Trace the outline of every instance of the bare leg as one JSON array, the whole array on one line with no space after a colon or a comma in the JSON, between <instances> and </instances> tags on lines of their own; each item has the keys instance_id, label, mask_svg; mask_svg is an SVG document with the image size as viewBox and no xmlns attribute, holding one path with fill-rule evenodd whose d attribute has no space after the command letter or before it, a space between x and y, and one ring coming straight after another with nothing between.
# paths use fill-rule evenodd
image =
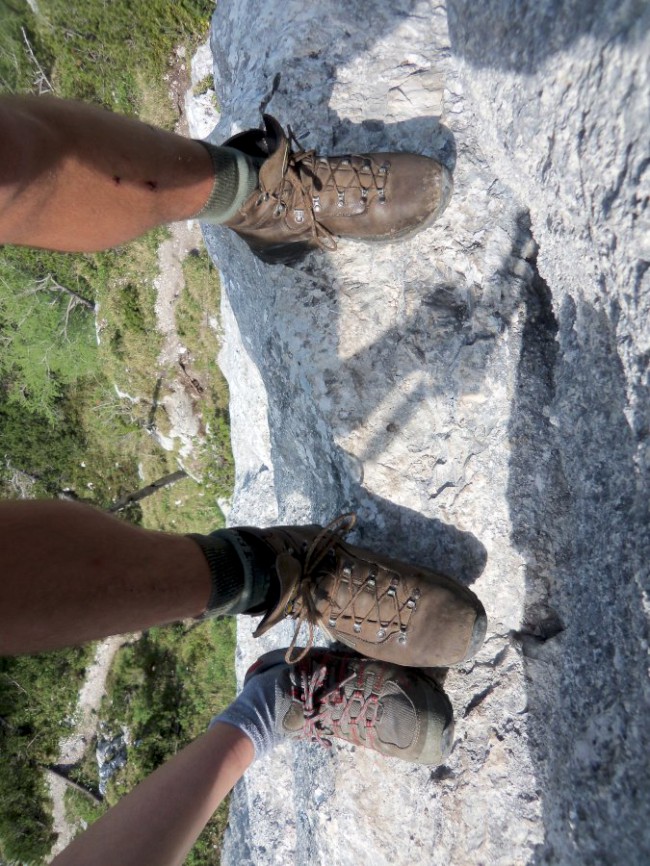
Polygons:
<instances>
[{"instance_id":1,"label":"bare leg","mask_svg":"<svg viewBox=\"0 0 650 866\"><path fill-rule=\"evenodd\" d=\"M0 654L15 654L49 650L200 614L205 610L210 593L210 572L204 556L196 543L184 537L145 530L126 523L88 506L57 501L0 502Z\"/></svg>"},{"instance_id":2,"label":"bare leg","mask_svg":"<svg viewBox=\"0 0 650 866\"><path fill-rule=\"evenodd\" d=\"M238 729L227 724L217 723L214 727L157 770L79 837L52 862L57 866L143 866L180 866L203 828L219 804L253 761L254 751L251 740Z\"/></svg>"},{"instance_id":3,"label":"bare leg","mask_svg":"<svg viewBox=\"0 0 650 866\"><path fill-rule=\"evenodd\" d=\"M66 251L92 251L111 247L131 239L160 224L188 218L199 211L210 196L215 178L211 159L204 147L195 141L154 128L139 121L83 104L50 98L2 97L0 101L0 243L13 243Z\"/></svg>"}]
</instances>

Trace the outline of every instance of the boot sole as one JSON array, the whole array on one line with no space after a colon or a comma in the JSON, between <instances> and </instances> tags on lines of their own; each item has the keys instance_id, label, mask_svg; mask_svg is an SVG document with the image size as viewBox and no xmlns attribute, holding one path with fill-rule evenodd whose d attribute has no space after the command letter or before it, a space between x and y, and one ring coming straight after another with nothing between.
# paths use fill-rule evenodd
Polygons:
<instances>
[{"instance_id":1,"label":"boot sole","mask_svg":"<svg viewBox=\"0 0 650 866\"><path fill-rule=\"evenodd\" d=\"M465 661L473 657L480 649L484 642L487 630L487 617L485 612L482 608L477 617L474 626L469 646L467 651L462 661Z\"/></svg>"},{"instance_id":2,"label":"boot sole","mask_svg":"<svg viewBox=\"0 0 650 866\"><path fill-rule=\"evenodd\" d=\"M440 750L441 754L442 762L444 762L451 752L453 747L455 730L455 725L453 720L448 723L443 732L441 738Z\"/></svg>"}]
</instances>

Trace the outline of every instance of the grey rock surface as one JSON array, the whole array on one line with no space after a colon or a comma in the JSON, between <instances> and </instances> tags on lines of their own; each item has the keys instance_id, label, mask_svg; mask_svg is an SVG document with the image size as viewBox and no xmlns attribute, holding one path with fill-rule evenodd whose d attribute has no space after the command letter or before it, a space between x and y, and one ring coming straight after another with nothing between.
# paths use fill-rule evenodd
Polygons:
<instances>
[{"instance_id":1,"label":"grey rock surface","mask_svg":"<svg viewBox=\"0 0 650 866\"><path fill-rule=\"evenodd\" d=\"M403 149L434 155L454 171L455 195L438 223L405 244L377 246L342 241L336 254L313 254L296 268L263 265L228 230L208 229L206 242L223 275L225 344L220 361L229 381L237 482L231 524L326 522L342 511L355 510L361 519L356 542L433 565L472 585L486 605L490 622L486 644L475 660L447 671L444 682L457 716L455 747L446 765L432 771L345 747L284 746L252 768L234 794L223 862L249 864L642 864L650 860L650 688L648 673L650 350L650 5L632 0L518 3L513 0L397 0L388 4L341 0L320 3L220 0L213 23L212 46L221 119L211 138L216 142L259 122L260 108L290 124L303 144L327 152ZM254 642L250 620L239 622L238 675L261 653L291 639L288 622Z\"/></svg>"}]
</instances>

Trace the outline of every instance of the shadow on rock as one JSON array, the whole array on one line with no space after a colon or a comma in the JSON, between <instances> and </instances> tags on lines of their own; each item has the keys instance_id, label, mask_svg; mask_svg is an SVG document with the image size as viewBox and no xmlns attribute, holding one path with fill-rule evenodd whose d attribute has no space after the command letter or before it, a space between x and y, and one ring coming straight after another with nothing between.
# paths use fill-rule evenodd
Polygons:
<instances>
[{"instance_id":1,"label":"shadow on rock","mask_svg":"<svg viewBox=\"0 0 650 866\"><path fill-rule=\"evenodd\" d=\"M567 50L582 37L591 34L598 36L599 41L625 41L643 36L648 22L648 6L645 0L573 0L567 2L548 0L532 3L522 3L518 0L484 0L478 3L473 0L447 0L450 37L453 51L474 66L496 68L531 73L553 55Z\"/></svg>"},{"instance_id":2,"label":"shadow on rock","mask_svg":"<svg viewBox=\"0 0 650 866\"><path fill-rule=\"evenodd\" d=\"M357 513L359 521L358 538L355 542L388 556L424 566L443 573L466 585L474 583L484 570L487 560L487 552L484 546L472 533L461 530L436 518L427 517L411 509L400 506L355 484L350 492L350 509Z\"/></svg>"},{"instance_id":3,"label":"shadow on rock","mask_svg":"<svg viewBox=\"0 0 650 866\"><path fill-rule=\"evenodd\" d=\"M534 863L646 863L650 847L650 832L644 816L648 810L647 776L650 769L650 734L643 708L648 706L649 693L646 666L639 657L647 639L643 602L642 574L648 551L648 494L634 468L635 439L626 419L626 382L616 349L615 330L606 313L584 302L563 301L556 320L548 287L535 269L525 298L526 314L509 435L512 446L508 495L514 543L526 562L525 626L519 635L527 674L529 736L544 808L545 841L537 850Z\"/></svg>"},{"instance_id":4,"label":"shadow on rock","mask_svg":"<svg viewBox=\"0 0 650 866\"><path fill-rule=\"evenodd\" d=\"M455 139L451 131L435 116L421 116L407 120L390 123L377 119L367 119L358 124L353 124L347 119L340 119L334 122L332 134L332 146L336 151L367 152L390 151L411 151L435 158L452 172L455 170L457 156Z\"/></svg>"}]
</instances>

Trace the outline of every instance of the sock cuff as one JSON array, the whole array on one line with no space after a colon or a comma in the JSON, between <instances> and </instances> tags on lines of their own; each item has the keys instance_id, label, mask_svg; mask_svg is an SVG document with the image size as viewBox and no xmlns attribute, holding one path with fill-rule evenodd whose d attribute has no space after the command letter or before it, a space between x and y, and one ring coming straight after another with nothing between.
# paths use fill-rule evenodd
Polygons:
<instances>
[{"instance_id":1,"label":"sock cuff","mask_svg":"<svg viewBox=\"0 0 650 866\"><path fill-rule=\"evenodd\" d=\"M263 757L285 738L282 732L278 727L277 718L278 688L277 690L278 670L276 667L260 677L255 677L245 684L242 691L231 704L212 720L209 727L212 728L217 721L236 727L248 736L253 744L256 758Z\"/></svg>"},{"instance_id":2,"label":"sock cuff","mask_svg":"<svg viewBox=\"0 0 650 866\"><path fill-rule=\"evenodd\" d=\"M231 706L220 715L213 718L208 726L208 730L212 729L217 722L229 725L238 729L250 739L253 745L254 751L254 761L268 753L271 749L267 747L264 739L256 725L252 724L250 720L246 714L239 713Z\"/></svg>"},{"instance_id":3,"label":"sock cuff","mask_svg":"<svg viewBox=\"0 0 650 866\"><path fill-rule=\"evenodd\" d=\"M215 178L211 193L203 208L192 218L205 222L216 224L222 224L233 218L241 206L256 188L258 184L258 171L246 155L237 149L213 145L206 140L194 139L206 148L212 160Z\"/></svg>"},{"instance_id":4,"label":"sock cuff","mask_svg":"<svg viewBox=\"0 0 650 866\"><path fill-rule=\"evenodd\" d=\"M190 533L187 537L193 540L201 549L207 561L210 570L211 582L211 590L206 609L202 617L223 615L229 613L242 593L244 582L242 575L242 567L237 554L226 540L216 537Z\"/></svg>"},{"instance_id":5,"label":"sock cuff","mask_svg":"<svg viewBox=\"0 0 650 866\"><path fill-rule=\"evenodd\" d=\"M236 530L222 529L214 532L212 537L217 536L229 545L237 554L243 574L243 588L237 606L237 613L244 613L258 601L259 592L255 592L256 576L253 569L253 553L249 546Z\"/></svg>"}]
</instances>

